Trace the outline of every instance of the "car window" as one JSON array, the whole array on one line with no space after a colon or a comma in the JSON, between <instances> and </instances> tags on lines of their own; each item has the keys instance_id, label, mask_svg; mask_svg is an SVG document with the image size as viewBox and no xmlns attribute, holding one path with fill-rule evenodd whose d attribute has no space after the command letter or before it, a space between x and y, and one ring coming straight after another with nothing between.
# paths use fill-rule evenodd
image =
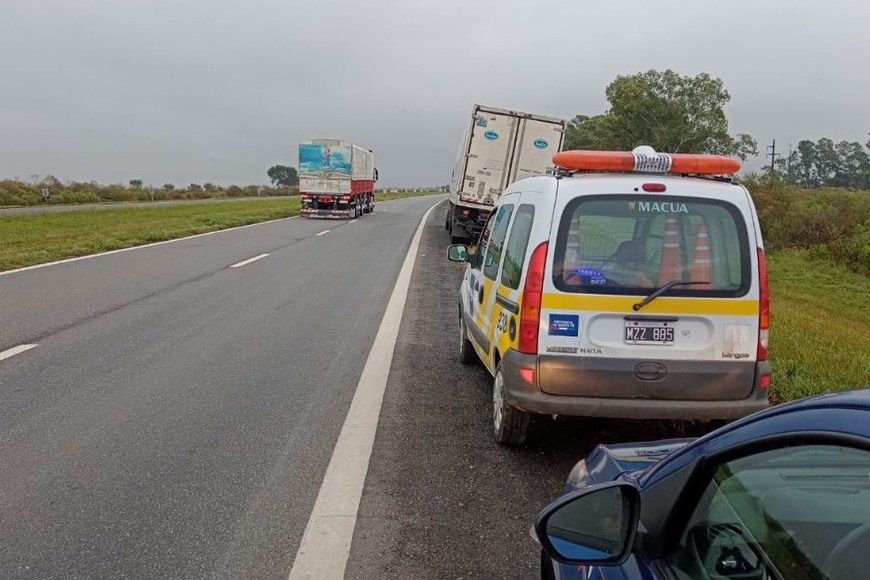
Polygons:
<instances>
[{"instance_id":1,"label":"car window","mask_svg":"<svg viewBox=\"0 0 870 580\"><path fill-rule=\"evenodd\" d=\"M529 204L523 204L518 208L506 247L501 283L508 288L517 289L520 283L524 261L535 213L534 206Z\"/></svg>"},{"instance_id":2,"label":"car window","mask_svg":"<svg viewBox=\"0 0 870 580\"><path fill-rule=\"evenodd\" d=\"M721 464L716 469L682 536L679 546L667 560L674 569L689 577L765 577L810 580L858 578L854 573L862 568L870 538L870 451L821 444L775 449Z\"/></svg>"},{"instance_id":3,"label":"car window","mask_svg":"<svg viewBox=\"0 0 870 580\"><path fill-rule=\"evenodd\" d=\"M486 247L484 263L483 268L485 277L495 281L504 244L507 233L511 215L514 208L514 204L506 204L501 206L496 215L489 242Z\"/></svg>"},{"instance_id":4,"label":"car window","mask_svg":"<svg viewBox=\"0 0 870 580\"><path fill-rule=\"evenodd\" d=\"M739 210L730 203L694 198L613 195L579 198L569 203L562 215L554 253L554 283L561 291L607 294L636 294L639 289L651 289L675 280L699 283L672 289L671 295L684 296L735 297L744 295L751 285L750 254L746 224Z\"/></svg>"}]
</instances>

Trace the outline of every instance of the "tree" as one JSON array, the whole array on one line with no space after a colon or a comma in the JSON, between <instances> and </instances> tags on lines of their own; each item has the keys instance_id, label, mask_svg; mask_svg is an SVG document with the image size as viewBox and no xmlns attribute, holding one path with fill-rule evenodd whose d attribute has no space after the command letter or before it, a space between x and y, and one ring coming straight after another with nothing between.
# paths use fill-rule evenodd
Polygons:
<instances>
[{"instance_id":1,"label":"tree","mask_svg":"<svg viewBox=\"0 0 870 580\"><path fill-rule=\"evenodd\" d=\"M661 152L709 153L745 158L758 154L757 143L751 136L744 134L731 135L723 108L730 100L730 94L725 90L721 80L704 73L695 77L683 76L671 70L661 71L651 70L645 73L617 77L607 88L605 93L611 108L602 115L591 117L577 116L570 122L565 146L595 149L630 150L639 145L649 145Z\"/></svg>"},{"instance_id":2,"label":"tree","mask_svg":"<svg viewBox=\"0 0 870 580\"><path fill-rule=\"evenodd\" d=\"M296 168L282 165L275 165L268 169L267 174L273 185L282 186L294 186L298 185L298 173Z\"/></svg>"},{"instance_id":3,"label":"tree","mask_svg":"<svg viewBox=\"0 0 870 580\"><path fill-rule=\"evenodd\" d=\"M174 184L170 183L167 183L163 185L162 188L164 191L174 191L175 187Z\"/></svg>"},{"instance_id":4,"label":"tree","mask_svg":"<svg viewBox=\"0 0 870 580\"><path fill-rule=\"evenodd\" d=\"M141 189L144 182L140 179L132 179L129 181L129 185L134 189Z\"/></svg>"},{"instance_id":5,"label":"tree","mask_svg":"<svg viewBox=\"0 0 870 580\"><path fill-rule=\"evenodd\" d=\"M198 184L192 183L188 186L188 191L202 191L202 186Z\"/></svg>"},{"instance_id":6,"label":"tree","mask_svg":"<svg viewBox=\"0 0 870 580\"><path fill-rule=\"evenodd\" d=\"M205 191L212 192L216 191L218 189L217 186L211 183L206 183L202 186Z\"/></svg>"}]
</instances>

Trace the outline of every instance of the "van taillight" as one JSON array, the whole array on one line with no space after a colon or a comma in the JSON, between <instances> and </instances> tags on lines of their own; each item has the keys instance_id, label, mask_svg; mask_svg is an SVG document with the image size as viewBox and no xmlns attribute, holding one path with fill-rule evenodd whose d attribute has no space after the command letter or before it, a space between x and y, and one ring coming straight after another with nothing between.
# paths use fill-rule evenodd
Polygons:
<instances>
[{"instance_id":1,"label":"van taillight","mask_svg":"<svg viewBox=\"0 0 870 580\"><path fill-rule=\"evenodd\" d=\"M759 302L759 336L757 354L757 361L766 361L768 356L770 317L770 297L768 275L765 256L763 249L758 248L758 260L760 291Z\"/></svg>"},{"instance_id":2,"label":"van taillight","mask_svg":"<svg viewBox=\"0 0 870 580\"><path fill-rule=\"evenodd\" d=\"M522 306L521 310L518 349L520 353L536 355L538 350L538 338L541 304L544 281L544 274L548 247L548 243L544 242L535 249L531 257L522 296Z\"/></svg>"}]
</instances>

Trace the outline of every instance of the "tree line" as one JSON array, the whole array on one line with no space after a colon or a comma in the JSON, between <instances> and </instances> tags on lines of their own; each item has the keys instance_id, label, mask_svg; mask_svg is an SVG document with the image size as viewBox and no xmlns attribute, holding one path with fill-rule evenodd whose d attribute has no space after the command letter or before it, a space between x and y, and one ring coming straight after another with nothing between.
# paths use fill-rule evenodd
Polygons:
<instances>
[{"instance_id":1,"label":"tree line","mask_svg":"<svg viewBox=\"0 0 870 580\"><path fill-rule=\"evenodd\" d=\"M0 206L36 205L42 203L62 204L199 199L298 195L298 176L296 168L276 165L266 172L273 186L248 185L242 186L237 185L221 186L210 182L189 184L185 186L177 186L172 183L165 183L159 186L146 185L142 179L130 179L127 185L121 183L102 185L94 181L81 182L75 181L64 182L52 175L43 176L33 175L27 183L17 179L0 180Z\"/></svg>"},{"instance_id":2,"label":"tree line","mask_svg":"<svg viewBox=\"0 0 870 580\"><path fill-rule=\"evenodd\" d=\"M826 137L817 141L803 140L783 158L777 159L771 171L772 176L792 184L811 189L826 187L870 190L870 139L863 146L858 142L841 141L837 143Z\"/></svg>"}]
</instances>

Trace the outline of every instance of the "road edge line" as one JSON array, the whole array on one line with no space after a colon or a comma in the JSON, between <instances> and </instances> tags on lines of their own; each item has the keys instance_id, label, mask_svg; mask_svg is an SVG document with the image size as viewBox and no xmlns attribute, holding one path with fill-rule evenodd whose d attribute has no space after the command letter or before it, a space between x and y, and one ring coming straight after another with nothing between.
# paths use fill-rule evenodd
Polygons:
<instances>
[{"instance_id":1,"label":"road edge line","mask_svg":"<svg viewBox=\"0 0 870 580\"><path fill-rule=\"evenodd\" d=\"M378 425L381 408L411 280L423 232L429 216L436 207L446 200L440 200L427 210L416 229L358 383L355 393L338 438L287 580L343 578L350 553L358 512Z\"/></svg>"}]
</instances>

